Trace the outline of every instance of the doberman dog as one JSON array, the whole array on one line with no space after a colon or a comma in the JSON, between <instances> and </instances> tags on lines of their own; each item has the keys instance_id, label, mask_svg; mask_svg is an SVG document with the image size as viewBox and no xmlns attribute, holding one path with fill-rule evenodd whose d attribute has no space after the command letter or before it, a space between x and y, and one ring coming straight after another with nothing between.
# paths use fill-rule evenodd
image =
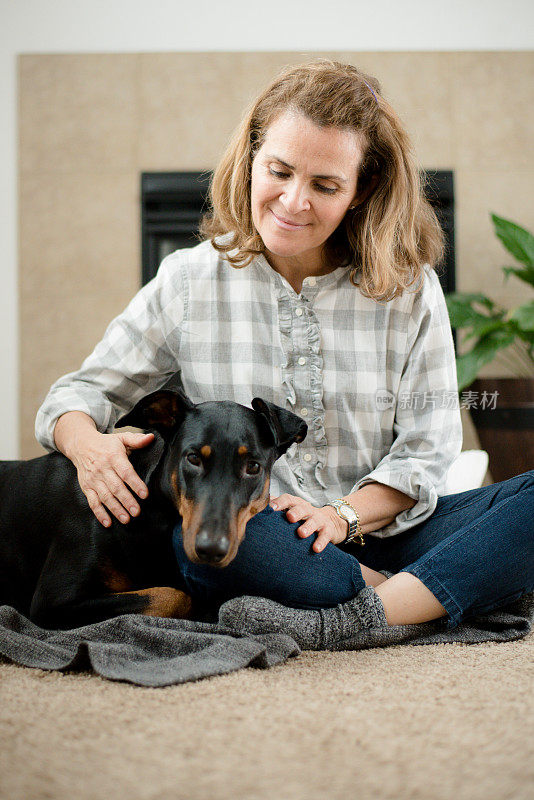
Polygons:
<instances>
[{"instance_id":1,"label":"doberman dog","mask_svg":"<svg viewBox=\"0 0 534 800\"><path fill-rule=\"evenodd\" d=\"M259 398L252 399L252 409L227 400L194 404L180 392L161 390L144 397L115 427L131 426L155 432L153 443L130 454L131 464L150 489L148 498L140 501L142 513L124 525L113 517L110 528L103 527L93 514L80 487L73 463L59 452L26 461L0 462L0 604L11 605L42 627L62 629L76 627L123 614L134 613L167 617L191 617L191 598L181 591L172 544L172 533L179 513L182 518L183 543L188 559L222 568L234 559L249 519L268 505L271 466L293 443L304 440L308 425L295 414Z\"/></svg>"}]
</instances>

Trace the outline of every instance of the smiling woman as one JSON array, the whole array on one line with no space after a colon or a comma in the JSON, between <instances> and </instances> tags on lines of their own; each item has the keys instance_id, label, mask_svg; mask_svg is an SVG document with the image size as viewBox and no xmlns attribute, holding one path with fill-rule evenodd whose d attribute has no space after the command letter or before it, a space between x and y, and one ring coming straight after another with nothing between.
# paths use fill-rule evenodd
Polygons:
<instances>
[{"instance_id":1,"label":"smiling woman","mask_svg":"<svg viewBox=\"0 0 534 800\"><path fill-rule=\"evenodd\" d=\"M225 399L247 406L255 396L307 421L308 437L293 443L276 462L271 473L271 504L247 521L246 534L233 561L222 570L191 562L183 545L181 519L177 520L173 541L178 567L198 613L215 613L226 599L249 594L269 599L247 605L249 629L287 629L303 647L339 647L363 628L423 622L445 616L451 628L468 615L498 607L505 599L530 591L534 583L534 473L458 495L445 495L447 471L462 447L453 341L443 293L434 268L442 254L444 235L424 194L409 138L376 79L347 64L321 60L286 69L263 91L245 115L212 178L210 211L203 221L205 240L193 249L176 251L163 260L156 276L111 323L103 339L77 372L62 377L51 389L37 417L37 438L50 449L59 448L76 464L81 485L98 520L109 527L109 513L125 518L140 513L136 497L147 491L127 460L127 451L148 445L150 435L111 433L115 421L144 395L178 376L193 404ZM214 492L214 478L209 459L194 458L201 497ZM287 612L273 601L304 610L301 615ZM199 542L187 542L190 555ZM236 519L244 509L231 507Z\"/></svg>"},{"instance_id":2,"label":"smiling woman","mask_svg":"<svg viewBox=\"0 0 534 800\"><path fill-rule=\"evenodd\" d=\"M296 230L289 225L307 223L301 239L313 254L315 274L323 274L339 266L352 267L351 280L363 294L378 300L392 299L408 287L422 283L424 264L437 264L443 252L443 232L423 192L421 180L408 135L391 105L380 94L379 81L347 64L319 60L283 70L250 106L214 173L211 188L212 212L205 216L200 231L236 266L245 266L258 253L264 253L272 267L280 269L262 236L268 229L262 224L265 217L272 216L271 225L277 230ZM216 239L218 235L230 234L222 243ZM294 269L296 283L301 270Z\"/></svg>"},{"instance_id":3,"label":"smiling woman","mask_svg":"<svg viewBox=\"0 0 534 800\"><path fill-rule=\"evenodd\" d=\"M362 137L353 131L317 126L302 114L287 110L270 125L252 163L251 206L253 223L265 245L270 265L286 278L296 291L300 292L302 281L306 276L327 274L332 268L323 261L323 246L340 224L348 210L363 201L376 182L376 178L360 195L356 193L357 180L363 155Z\"/></svg>"}]
</instances>

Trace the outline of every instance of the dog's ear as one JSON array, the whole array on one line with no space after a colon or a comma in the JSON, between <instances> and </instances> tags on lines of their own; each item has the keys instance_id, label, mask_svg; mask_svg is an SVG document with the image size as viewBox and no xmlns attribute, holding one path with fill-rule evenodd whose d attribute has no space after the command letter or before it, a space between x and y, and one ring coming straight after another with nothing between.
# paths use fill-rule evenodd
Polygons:
<instances>
[{"instance_id":1,"label":"dog's ear","mask_svg":"<svg viewBox=\"0 0 534 800\"><path fill-rule=\"evenodd\" d=\"M166 390L160 390L144 397L135 405L133 409L115 423L115 427L130 426L145 429L157 430L164 438L168 438L181 423L187 413L196 406L181 392Z\"/></svg>"},{"instance_id":2,"label":"dog's ear","mask_svg":"<svg viewBox=\"0 0 534 800\"><path fill-rule=\"evenodd\" d=\"M130 453L129 458L136 472L143 481L148 485L149 481L165 452L166 448L166 440L156 431L154 435L154 440L145 447L134 450Z\"/></svg>"},{"instance_id":3,"label":"dog's ear","mask_svg":"<svg viewBox=\"0 0 534 800\"><path fill-rule=\"evenodd\" d=\"M273 436L276 449L279 456L283 455L292 444L302 442L306 436L308 428L307 424L297 415L261 398L256 397L251 401L252 408L265 419Z\"/></svg>"}]
</instances>

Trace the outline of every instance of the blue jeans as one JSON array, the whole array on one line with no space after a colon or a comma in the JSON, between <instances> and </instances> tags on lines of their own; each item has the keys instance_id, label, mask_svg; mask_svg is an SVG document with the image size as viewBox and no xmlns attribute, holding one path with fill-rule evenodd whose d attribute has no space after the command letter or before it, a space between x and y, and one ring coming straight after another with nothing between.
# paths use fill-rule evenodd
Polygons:
<instances>
[{"instance_id":1,"label":"blue jeans","mask_svg":"<svg viewBox=\"0 0 534 800\"><path fill-rule=\"evenodd\" d=\"M359 563L376 571L408 572L419 578L435 596L447 611L447 627L455 628L463 618L486 612L517 599L534 588L534 469L500 483L439 498L435 511L428 519L404 533L383 539L367 535L365 545L336 546L329 543L319 555L312 550L314 535L302 540L295 532L301 523L288 523L284 511L275 511L269 506L249 521L244 539L233 562L223 569L193 564L187 559L182 544L180 522L175 528L173 541L178 564L185 586L201 615L215 610L227 599L245 594L268 597L287 606L310 609L335 606L352 598L365 586Z\"/></svg>"}]
</instances>

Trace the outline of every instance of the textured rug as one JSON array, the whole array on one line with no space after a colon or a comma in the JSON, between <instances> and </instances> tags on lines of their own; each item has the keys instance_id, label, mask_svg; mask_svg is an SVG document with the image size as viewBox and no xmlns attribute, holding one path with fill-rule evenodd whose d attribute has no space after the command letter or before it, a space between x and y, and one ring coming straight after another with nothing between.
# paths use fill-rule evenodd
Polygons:
<instances>
[{"instance_id":1,"label":"textured rug","mask_svg":"<svg viewBox=\"0 0 534 800\"><path fill-rule=\"evenodd\" d=\"M130 616L67 632L41 631L7 606L0 609L2 649L11 660L0 657L0 800L103 800L126 797L130 800L336 800L509 800L530 800L534 794L534 636L527 632L531 624L531 595L448 632L441 622L391 628L389 646L374 647L369 637L352 652L300 652L286 635L245 636L208 624Z\"/></svg>"},{"instance_id":2,"label":"textured rug","mask_svg":"<svg viewBox=\"0 0 534 800\"><path fill-rule=\"evenodd\" d=\"M531 800L534 793L534 634L513 642L467 645L395 646L351 652L306 652L270 669L244 668L232 673L164 688L147 688L103 678L86 670L47 671L0 662L0 799L5 800L106 800L113 797L137 800L391 800Z\"/></svg>"}]
</instances>

